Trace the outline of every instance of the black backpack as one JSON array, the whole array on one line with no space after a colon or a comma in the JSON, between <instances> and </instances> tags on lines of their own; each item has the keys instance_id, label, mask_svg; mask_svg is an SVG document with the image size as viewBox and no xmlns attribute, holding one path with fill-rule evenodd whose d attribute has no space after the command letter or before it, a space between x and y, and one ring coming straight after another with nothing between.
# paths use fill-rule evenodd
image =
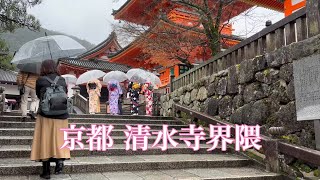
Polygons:
<instances>
[{"instance_id":1,"label":"black backpack","mask_svg":"<svg viewBox=\"0 0 320 180\"><path fill-rule=\"evenodd\" d=\"M69 104L68 97L62 86L57 84L58 81L60 77L58 75L53 82L49 77L45 77L46 80L50 82L51 86L46 88L46 90L44 94L40 103L40 108L43 114L46 115L53 116L57 116L62 115L68 113L68 108Z\"/></svg>"}]
</instances>

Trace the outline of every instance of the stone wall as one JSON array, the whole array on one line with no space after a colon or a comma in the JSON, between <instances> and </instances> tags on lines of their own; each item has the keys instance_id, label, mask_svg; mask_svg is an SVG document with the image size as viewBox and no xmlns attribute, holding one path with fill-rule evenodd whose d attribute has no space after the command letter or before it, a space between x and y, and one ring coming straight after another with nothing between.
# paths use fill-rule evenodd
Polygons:
<instances>
[{"instance_id":1,"label":"stone wall","mask_svg":"<svg viewBox=\"0 0 320 180\"><path fill-rule=\"evenodd\" d=\"M218 73L202 79L194 84L190 84L161 97L161 102L162 106L161 113L164 116L172 116L172 106L174 102L225 120L233 123L242 124L254 125L258 124L262 126L262 133L267 135L266 130L272 126L284 126L288 131L290 140L294 143L310 147L314 147L314 140L313 121L308 121L298 122L296 119L295 98L293 76L293 61L316 53L320 53L320 35L301 42L290 45L258 57L251 59L245 60L238 64Z\"/></svg>"}]
</instances>

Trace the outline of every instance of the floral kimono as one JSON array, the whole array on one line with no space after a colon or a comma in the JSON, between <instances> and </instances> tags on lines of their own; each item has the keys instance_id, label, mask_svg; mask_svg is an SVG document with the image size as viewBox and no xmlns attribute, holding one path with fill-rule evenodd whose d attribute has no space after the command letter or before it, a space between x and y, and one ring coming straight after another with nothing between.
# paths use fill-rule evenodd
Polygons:
<instances>
[{"instance_id":1,"label":"floral kimono","mask_svg":"<svg viewBox=\"0 0 320 180\"><path fill-rule=\"evenodd\" d=\"M139 97L140 89L140 85L141 84L137 83L130 82L129 85L129 89L131 102L132 104L131 111L132 115L138 115Z\"/></svg>"},{"instance_id":2,"label":"floral kimono","mask_svg":"<svg viewBox=\"0 0 320 180\"><path fill-rule=\"evenodd\" d=\"M153 88L151 84L152 83L147 82L143 87L142 92L143 92L145 96L146 108L146 115L152 116L150 115L152 115L153 107Z\"/></svg>"},{"instance_id":3,"label":"floral kimono","mask_svg":"<svg viewBox=\"0 0 320 180\"><path fill-rule=\"evenodd\" d=\"M89 112L90 114L99 113L100 111L100 98L101 94L100 94L102 86L99 80L96 79L96 80L89 81L87 84L87 91L89 95Z\"/></svg>"},{"instance_id":4,"label":"floral kimono","mask_svg":"<svg viewBox=\"0 0 320 180\"><path fill-rule=\"evenodd\" d=\"M119 110L119 105L118 103L120 95L123 93L122 90L122 89L118 81L114 80L112 80L108 82L109 100L110 112L112 115L116 115L120 113Z\"/></svg>"}]
</instances>

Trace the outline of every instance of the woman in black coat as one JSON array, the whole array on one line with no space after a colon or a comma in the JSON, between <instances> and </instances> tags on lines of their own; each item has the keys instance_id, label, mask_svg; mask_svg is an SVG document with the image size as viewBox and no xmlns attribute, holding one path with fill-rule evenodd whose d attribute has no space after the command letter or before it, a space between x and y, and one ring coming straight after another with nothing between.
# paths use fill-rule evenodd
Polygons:
<instances>
[{"instance_id":1,"label":"woman in black coat","mask_svg":"<svg viewBox=\"0 0 320 180\"><path fill-rule=\"evenodd\" d=\"M66 112L65 114L50 116L46 115L41 111L41 107L39 110L36 122L33 140L31 154L31 160L41 162L43 163L43 173L39 176L46 179L50 179L50 161L55 161L56 163L55 174L59 174L62 173L63 165L63 161L66 159L70 159L70 150L67 148L60 149L64 144L64 133L60 129L64 128L68 128L68 122L69 114ZM42 63L41 70L41 77L37 80L36 85L36 93L40 101L43 100L47 87L51 87L51 83L45 78L47 77L53 81L57 77L59 78L57 84L63 87L63 89L67 94L67 86L64 78L58 75L57 70L56 63L52 60L47 60Z\"/></svg>"}]
</instances>

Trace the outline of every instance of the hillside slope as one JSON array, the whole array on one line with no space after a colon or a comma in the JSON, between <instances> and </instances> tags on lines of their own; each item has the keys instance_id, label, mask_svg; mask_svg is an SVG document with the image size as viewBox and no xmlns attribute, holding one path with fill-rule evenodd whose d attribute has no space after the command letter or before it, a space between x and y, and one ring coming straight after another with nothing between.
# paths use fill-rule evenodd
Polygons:
<instances>
[{"instance_id":1,"label":"hillside slope","mask_svg":"<svg viewBox=\"0 0 320 180\"><path fill-rule=\"evenodd\" d=\"M72 38L81 44L88 50L95 46L89 42L85 40L82 40L76 37L65 34L58 32L53 31L42 28L41 27L40 31L35 32L30 30L26 28L21 28L14 31L16 32L13 33L0 33L0 38L6 41L6 42L9 47L11 53L13 53L19 49L23 44L27 42L37 38L42 37L46 34L45 33L46 31L48 35L66 35Z\"/></svg>"}]
</instances>

